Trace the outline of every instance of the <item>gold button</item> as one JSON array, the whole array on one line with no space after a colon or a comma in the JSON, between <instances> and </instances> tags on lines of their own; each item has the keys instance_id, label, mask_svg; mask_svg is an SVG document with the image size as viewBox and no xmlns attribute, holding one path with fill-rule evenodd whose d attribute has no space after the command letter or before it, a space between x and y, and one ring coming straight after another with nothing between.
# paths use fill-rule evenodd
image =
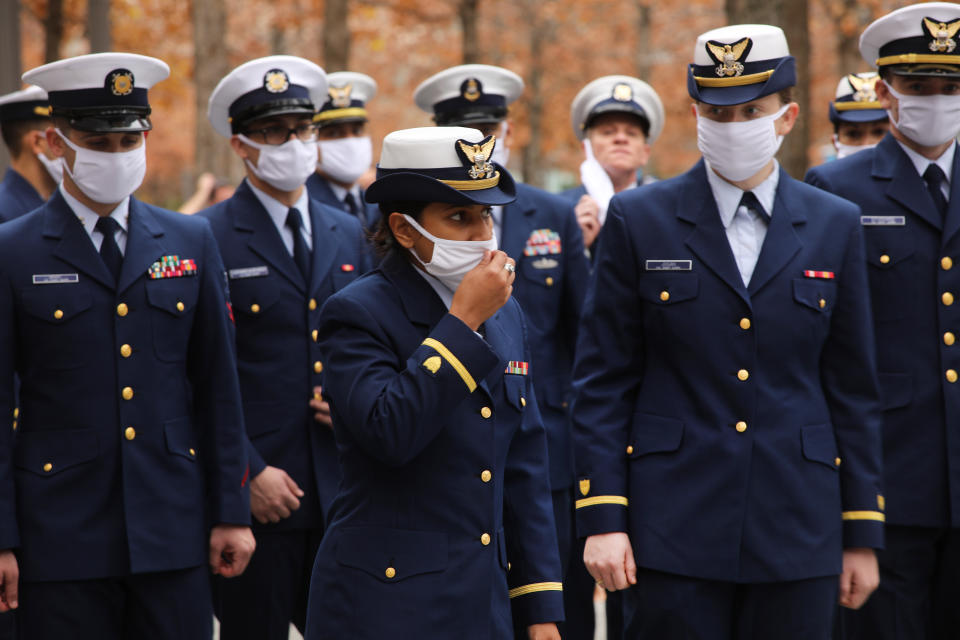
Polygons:
<instances>
[{"instance_id":1,"label":"gold button","mask_svg":"<svg viewBox=\"0 0 960 640\"><path fill-rule=\"evenodd\" d=\"M314 342L317 342L318 340L318 330L316 329L315 328L312 332L312 338Z\"/></svg>"},{"instance_id":2,"label":"gold button","mask_svg":"<svg viewBox=\"0 0 960 640\"><path fill-rule=\"evenodd\" d=\"M64 314L63 310L57 309L54 313L54 318L58 320L63 318Z\"/></svg>"},{"instance_id":3,"label":"gold button","mask_svg":"<svg viewBox=\"0 0 960 640\"><path fill-rule=\"evenodd\" d=\"M182 301L178 301L176 305L177 310L181 312L184 311L185 307L184 303Z\"/></svg>"},{"instance_id":4,"label":"gold button","mask_svg":"<svg viewBox=\"0 0 960 640\"><path fill-rule=\"evenodd\" d=\"M487 483L492 479L492 472L489 470L483 470L480 475L482 482Z\"/></svg>"},{"instance_id":5,"label":"gold button","mask_svg":"<svg viewBox=\"0 0 960 640\"><path fill-rule=\"evenodd\" d=\"M521 397L521 406L524 407L526 406L526 402L525 397Z\"/></svg>"},{"instance_id":6,"label":"gold button","mask_svg":"<svg viewBox=\"0 0 960 640\"><path fill-rule=\"evenodd\" d=\"M315 373L321 373L323 369L323 365L321 361L316 361L314 364L314 369Z\"/></svg>"},{"instance_id":7,"label":"gold button","mask_svg":"<svg viewBox=\"0 0 960 640\"><path fill-rule=\"evenodd\" d=\"M132 427L127 427L124 432L124 435L126 439L131 441L135 439L136 435L135 429Z\"/></svg>"},{"instance_id":8,"label":"gold button","mask_svg":"<svg viewBox=\"0 0 960 640\"><path fill-rule=\"evenodd\" d=\"M122 396L124 400L130 400L134 397L134 392L131 387L127 386L122 389Z\"/></svg>"},{"instance_id":9,"label":"gold button","mask_svg":"<svg viewBox=\"0 0 960 640\"><path fill-rule=\"evenodd\" d=\"M565 409L568 408L569 404L566 400L561 403L561 407Z\"/></svg>"},{"instance_id":10,"label":"gold button","mask_svg":"<svg viewBox=\"0 0 960 640\"><path fill-rule=\"evenodd\" d=\"M953 265L953 260L949 257L943 257L941 260L941 268L946 271L951 269Z\"/></svg>"},{"instance_id":11,"label":"gold button","mask_svg":"<svg viewBox=\"0 0 960 640\"><path fill-rule=\"evenodd\" d=\"M489 419L492 415L492 410L488 407L484 406L481 410L481 416L485 419Z\"/></svg>"},{"instance_id":12,"label":"gold button","mask_svg":"<svg viewBox=\"0 0 960 640\"><path fill-rule=\"evenodd\" d=\"M396 572L395 568L391 567L387 567L385 571L385 574L386 578L391 579L395 577L396 573Z\"/></svg>"},{"instance_id":13,"label":"gold button","mask_svg":"<svg viewBox=\"0 0 960 640\"><path fill-rule=\"evenodd\" d=\"M746 381L749 377L749 373L746 369L741 369L737 372L737 376L740 381Z\"/></svg>"},{"instance_id":14,"label":"gold button","mask_svg":"<svg viewBox=\"0 0 960 640\"><path fill-rule=\"evenodd\" d=\"M749 330L751 326L751 322L749 318L744 317L740 320L739 325L741 329L745 330Z\"/></svg>"},{"instance_id":15,"label":"gold button","mask_svg":"<svg viewBox=\"0 0 960 640\"><path fill-rule=\"evenodd\" d=\"M886 254L882 254L879 259L882 264L888 264L890 261L890 256Z\"/></svg>"},{"instance_id":16,"label":"gold button","mask_svg":"<svg viewBox=\"0 0 960 640\"><path fill-rule=\"evenodd\" d=\"M19 416L19 410L18 408L14 408L13 412L13 416L14 418L18 418Z\"/></svg>"},{"instance_id":17,"label":"gold button","mask_svg":"<svg viewBox=\"0 0 960 640\"><path fill-rule=\"evenodd\" d=\"M742 421L738 421L735 426L736 430L741 433L745 432L747 430L747 426L746 422Z\"/></svg>"},{"instance_id":18,"label":"gold button","mask_svg":"<svg viewBox=\"0 0 960 640\"><path fill-rule=\"evenodd\" d=\"M670 297L670 296L669 292L664 290L665 291L661 291L660 295L660 299L663 301L668 301Z\"/></svg>"},{"instance_id":19,"label":"gold button","mask_svg":"<svg viewBox=\"0 0 960 640\"><path fill-rule=\"evenodd\" d=\"M512 562L511 564L508 560L507 570L510 571L512 568Z\"/></svg>"},{"instance_id":20,"label":"gold button","mask_svg":"<svg viewBox=\"0 0 960 640\"><path fill-rule=\"evenodd\" d=\"M952 369L948 369L945 374L947 381L951 383L955 383L958 379L958 374L956 370Z\"/></svg>"},{"instance_id":21,"label":"gold button","mask_svg":"<svg viewBox=\"0 0 960 640\"><path fill-rule=\"evenodd\" d=\"M634 450L634 449L632 445L628 445L626 448L626 453L631 456Z\"/></svg>"},{"instance_id":22,"label":"gold button","mask_svg":"<svg viewBox=\"0 0 960 640\"><path fill-rule=\"evenodd\" d=\"M12 428L15 432L17 429L17 422L15 419L12 424Z\"/></svg>"},{"instance_id":23,"label":"gold button","mask_svg":"<svg viewBox=\"0 0 960 640\"><path fill-rule=\"evenodd\" d=\"M128 313L129 310L127 305L124 303L119 303L116 308L117 314L121 317L125 317Z\"/></svg>"},{"instance_id":24,"label":"gold button","mask_svg":"<svg viewBox=\"0 0 960 640\"><path fill-rule=\"evenodd\" d=\"M314 400L321 401L322 399L322 393L318 392L315 392L313 395Z\"/></svg>"},{"instance_id":25,"label":"gold button","mask_svg":"<svg viewBox=\"0 0 960 640\"><path fill-rule=\"evenodd\" d=\"M309 310L314 311L312 310L316 310L317 306L317 302L316 299L312 298L309 301L308 306Z\"/></svg>"},{"instance_id":26,"label":"gold button","mask_svg":"<svg viewBox=\"0 0 960 640\"><path fill-rule=\"evenodd\" d=\"M949 306L953 304L954 298L953 294L949 292L942 293L942 301L944 305Z\"/></svg>"},{"instance_id":27,"label":"gold button","mask_svg":"<svg viewBox=\"0 0 960 640\"><path fill-rule=\"evenodd\" d=\"M826 303L825 299L821 298L819 301L819 306L821 309L825 308L826 304Z\"/></svg>"},{"instance_id":28,"label":"gold button","mask_svg":"<svg viewBox=\"0 0 960 640\"><path fill-rule=\"evenodd\" d=\"M955 335L951 332L946 332L943 337L944 344L948 346L952 346L955 342Z\"/></svg>"},{"instance_id":29,"label":"gold button","mask_svg":"<svg viewBox=\"0 0 960 640\"><path fill-rule=\"evenodd\" d=\"M120 349L120 354L125 358L129 358L132 354L132 347L128 344L123 344Z\"/></svg>"},{"instance_id":30,"label":"gold button","mask_svg":"<svg viewBox=\"0 0 960 640\"><path fill-rule=\"evenodd\" d=\"M480 538L480 541L482 545L486 546L490 544L491 540L491 536L487 533L483 533Z\"/></svg>"},{"instance_id":31,"label":"gold button","mask_svg":"<svg viewBox=\"0 0 960 640\"><path fill-rule=\"evenodd\" d=\"M251 312L255 314L260 312L260 305L256 303L253 303L250 308Z\"/></svg>"},{"instance_id":32,"label":"gold button","mask_svg":"<svg viewBox=\"0 0 960 640\"><path fill-rule=\"evenodd\" d=\"M834 461L835 462L835 466L840 466L842 461L840 457L836 457Z\"/></svg>"},{"instance_id":33,"label":"gold button","mask_svg":"<svg viewBox=\"0 0 960 640\"><path fill-rule=\"evenodd\" d=\"M196 454L196 452L194 448L190 448L189 451L190 456L195 456Z\"/></svg>"},{"instance_id":34,"label":"gold button","mask_svg":"<svg viewBox=\"0 0 960 640\"><path fill-rule=\"evenodd\" d=\"M43 471L48 472L52 471L53 465L48 462L43 465Z\"/></svg>"},{"instance_id":35,"label":"gold button","mask_svg":"<svg viewBox=\"0 0 960 640\"><path fill-rule=\"evenodd\" d=\"M545 282L547 286L551 286L554 284L554 280L552 277L548 276L547 278L546 276Z\"/></svg>"}]
</instances>

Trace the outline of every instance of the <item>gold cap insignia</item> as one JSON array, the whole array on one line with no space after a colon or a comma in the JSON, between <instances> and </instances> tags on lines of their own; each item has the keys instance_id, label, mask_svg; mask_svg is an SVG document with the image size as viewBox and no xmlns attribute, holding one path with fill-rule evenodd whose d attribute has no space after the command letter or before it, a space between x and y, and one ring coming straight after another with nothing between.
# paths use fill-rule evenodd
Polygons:
<instances>
[{"instance_id":1,"label":"gold cap insignia","mask_svg":"<svg viewBox=\"0 0 960 640\"><path fill-rule=\"evenodd\" d=\"M583 496L587 496L589 492L590 488L590 479L581 479L579 482L579 487L580 491Z\"/></svg>"},{"instance_id":2,"label":"gold cap insignia","mask_svg":"<svg viewBox=\"0 0 960 640\"><path fill-rule=\"evenodd\" d=\"M338 108L344 108L349 107L351 103L352 83L339 88L331 86L328 90L331 100L332 106Z\"/></svg>"},{"instance_id":3,"label":"gold cap insignia","mask_svg":"<svg viewBox=\"0 0 960 640\"><path fill-rule=\"evenodd\" d=\"M265 74L263 84L265 89L271 93L281 93L286 92L289 88L289 79L287 75L283 70L278 69L274 69L269 71Z\"/></svg>"},{"instance_id":4,"label":"gold cap insignia","mask_svg":"<svg viewBox=\"0 0 960 640\"><path fill-rule=\"evenodd\" d=\"M631 87L627 84L622 83L616 85L613 89L612 95L614 100L622 102L630 102L633 98L633 92Z\"/></svg>"},{"instance_id":5,"label":"gold cap insignia","mask_svg":"<svg viewBox=\"0 0 960 640\"><path fill-rule=\"evenodd\" d=\"M468 78L461 87L461 94L464 99L472 102L478 100L482 94L482 90L479 81L474 78Z\"/></svg>"},{"instance_id":6,"label":"gold cap insignia","mask_svg":"<svg viewBox=\"0 0 960 640\"><path fill-rule=\"evenodd\" d=\"M945 23L929 17L924 17L923 22L923 28L932 40L929 44L930 51L937 53L951 53L956 49L957 43L953 38L960 29L960 18Z\"/></svg>"},{"instance_id":7,"label":"gold cap insignia","mask_svg":"<svg viewBox=\"0 0 960 640\"><path fill-rule=\"evenodd\" d=\"M111 92L117 96L126 96L133 92L134 84L134 76L129 70L123 69L119 69L112 72L108 77L108 86Z\"/></svg>"},{"instance_id":8,"label":"gold cap insignia","mask_svg":"<svg viewBox=\"0 0 960 640\"><path fill-rule=\"evenodd\" d=\"M718 77L737 77L743 73L744 67L741 60L745 59L752 47L752 39L744 38L734 43L730 44L713 41L707 41L706 46L707 52L718 64L715 70Z\"/></svg>"},{"instance_id":9,"label":"gold cap insignia","mask_svg":"<svg viewBox=\"0 0 960 640\"><path fill-rule=\"evenodd\" d=\"M432 374L436 374L440 368L442 364L442 359L438 356L432 356L423 361L422 366L426 369Z\"/></svg>"},{"instance_id":10,"label":"gold cap insignia","mask_svg":"<svg viewBox=\"0 0 960 640\"><path fill-rule=\"evenodd\" d=\"M468 173L473 180L495 177L496 171L493 165L490 161L496 142L495 136L489 136L479 143L473 145L462 140L457 141L458 154L465 163L470 166Z\"/></svg>"},{"instance_id":11,"label":"gold cap insignia","mask_svg":"<svg viewBox=\"0 0 960 640\"><path fill-rule=\"evenodd\" d=\"M854 74L848 75L848 81L850 85L854 90L853 99L856 102L876 102L877 100L875 89L879 76L864 79Z\"/></svg>"}]
</instances>

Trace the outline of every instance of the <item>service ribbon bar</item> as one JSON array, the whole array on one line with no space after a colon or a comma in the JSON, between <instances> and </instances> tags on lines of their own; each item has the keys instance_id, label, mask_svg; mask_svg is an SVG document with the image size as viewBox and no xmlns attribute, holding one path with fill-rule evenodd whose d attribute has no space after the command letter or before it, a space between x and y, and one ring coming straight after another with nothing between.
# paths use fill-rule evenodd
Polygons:
<instances>
[{"instance_id":1,"label":"service ribbon bar","mask_svg":"<svg viewBox=\"0 0 960 640\"><path fill-rule=\"evenodd\" d=\"M198 273L194 259L181 259L176 255L162 256L158 261L154 262L148 270L148 274L151 279L160 279L178 277L194 276Z\"/></svg>"},{"instance_id":2,"label":"service ribbon bar","mask_svg":"<svg viewBox=\"0 0 960 640\"><path fill-rule=\"evenodd\" d=\"M808 278L831 279L835 279L835 275L833 271L828 271L804 270L804 276Z\"/></svg>"},{"instance_id":3,"label":"service ribbon bar","mask_svg":"<svg viewBox=\"0 0 960 640\"><path fill-rule=\"evenodd\" d=\"M509 361L505 370L505 374L528 375L528 368L529 366L527 362L517 361Z\"/></svg>"}]
</instances>

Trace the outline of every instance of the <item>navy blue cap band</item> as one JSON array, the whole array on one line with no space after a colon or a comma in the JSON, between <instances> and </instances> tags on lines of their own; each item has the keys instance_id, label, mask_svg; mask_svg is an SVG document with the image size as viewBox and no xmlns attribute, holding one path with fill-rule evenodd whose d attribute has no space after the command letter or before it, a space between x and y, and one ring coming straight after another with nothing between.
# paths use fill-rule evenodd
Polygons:
<instances>
[{"instance_id":1,"label":"navy blue cap band","mask_svg":"<svg viewBox=\"0 0 960 640\"><path fill-rule=\"evenodd\" d=\"M290 84L286 91L279 93L270 92L263 86L242 95L231 104L228 111L231 124L235 130L241 123L255 118L268 111L276 114L278 107L290 107L290 112L301 111L307 111L311 113L315 110L308 89L300 85Z\"/></svg>"},{"instance_id":2,"label":"navy blue cap band","mask_svg":"<svg viewBox=\"0 0 960 640\"><path fill-rule=\"evenodd\" d=\"M60 112L66 113L73 109L87 109L121 107L128 107L149 110L149 105L146 88L134 87L127 95L117 95L104 88L91 88L57 91L50 91L48 95L49 103L55 113Z\"/></svg>"}]
</instances>

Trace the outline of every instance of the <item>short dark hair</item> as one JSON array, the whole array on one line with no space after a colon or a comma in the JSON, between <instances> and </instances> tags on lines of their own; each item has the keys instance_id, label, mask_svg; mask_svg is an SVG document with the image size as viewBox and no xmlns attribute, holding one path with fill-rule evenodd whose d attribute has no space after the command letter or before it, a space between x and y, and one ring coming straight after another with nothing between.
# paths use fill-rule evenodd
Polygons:
<instances>
[{"instance_id":1,"label":"short dark hair","mask_svg":"<svg viewBox=\"0 0 960 640\"><path fill-rule=\"evenodd\" d=\"M50 124L50 120L46 118L38 118L26 120L11 120L0 124L0 133L2 133L2 139L13 157L19 157L24 151L23 139L29 133L33 131L45 131Z\"/></svg>"},{"instance_id":2,"label":"short dark hair","mask_svg":"<svg viewBox=\"0 0 960 640\"><path fill-rule=\"evenodd\" d=\"M785 105L790 103L794 101L794 87L790 86L783 89L777 92L781 102L781 105Z\"/></svg>"},{"instance_id":3,"label":"short dark hair","mask_svg":"<svg viewBox=\"0 0 960 640\"><path fill-rule=\"evenodd\" d=\"M389 216L394 212L408 215L419 222L422 213L429 203L425 202L384 202L379 204L381 215L379 222L373 233L371 240L374 249L377 255L382 258L395 251L399 251L400 247L389 225Z\"/></svg>"}]
</instances>

